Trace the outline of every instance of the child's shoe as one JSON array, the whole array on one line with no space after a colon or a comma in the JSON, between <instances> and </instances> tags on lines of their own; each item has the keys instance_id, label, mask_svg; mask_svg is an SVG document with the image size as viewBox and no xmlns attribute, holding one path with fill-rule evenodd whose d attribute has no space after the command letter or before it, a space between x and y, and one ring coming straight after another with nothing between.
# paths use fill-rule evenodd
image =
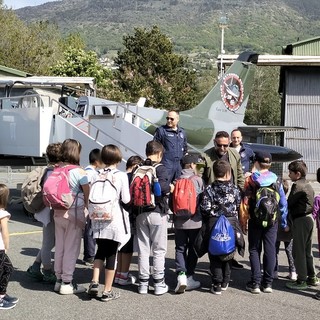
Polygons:
<instances>
[{"instance_id":1,"label":"child's shoe","mask_svg":"<svg viewBox=\"0 0 320 320\"><path fill-rule=\"evenodd\" d=\"M120 277L122 276L118 277L118 281L117 283L122 286L131 285L135 283L136 281L136 277L135 277L129 273L126 278Z\"/></svg>"},{"instance_id":2,"label":"child's shoe","mask_svg":"<svg viewBox=\"0 0 320 320\"><path fill-rule=\"evenodd\" d=\"M43 273L43 281L51 284L55 284L57 280L54 272L50 270L51 271L48 271L44 270Z\"/></svg>"},{"instance_id":3,"label":"child's shoe","mask_svg":"<svg viewBox=\"0 0 320 320\"><path fill-rule=\"evenodd\" d=\"M149 286L149 282L148 280L142 281L140 280L138 288L138 293L141 294L147 294L148 292Z\"/></svg>"},{"instance_id":4,"label":"child's shoe","mask_svg":"<svg viewBox=\"0 0 320 320\"><path fill-rule=\"evenodd\" d=\"M273 291L272 286L269 282L268 284L262 284L262 291L265 293L272 293Z\"/></svg>"},{"instance_id":5,"label":"child's shoe","mask_svg":"<svg viewBox=\"0 0 320 320\"><path fill-rule=\"evenodd\" d=\"M288 282L286 283L286 287L293 290L306 290L308 287L307 283L305 282L307 281L296 280L296 281L292 282L294 281Z\"/></svg>"},{"instance_id":6,"label":"child's shoe","mask_svg":"<svg viewBox=\"0 0 320 320\"><path fill-rule=\"evenodd\" d=\"M211 290L210 290L213 294L220 295L221 295L222 288L220 283L218 284L216 284L212 285Z\"/></svg>"},{"instance_id":7,"label":"child's shoe","mask_svg":"<svg viewBox=\"0 0 320 320\"><path fill-rule=\"evenodd\" d=\"M63 295L76 294L85 292L86 290L83 286L79 285L76 284L71 282L66 284L67 283L62 282L61 285L59 292L59 293Z\"/></svg>"},{"instance_id":8,"label":"child's shoe","mask_svg":"<svg viewBox=\"0 0 320 320\"><path fill-rule=\"evenodd\" d=\"M19 300L19 298L10 296L7 294L1 299L8 301L6 302L9 302L15 304L17 304Z\"/></svg>"},{"instance_id":9,"label":"child's shoe","mask_svg":"<svg viewBox=\"0 0 320 320\"><path fill-rule=\"evenodd\" d=\"M17 305L11 302L9 302L4 299L1 299L0 297L0 310L8 310L13 308Z\"/></svg>"},{"instance_id":10,"label":"child's shoe","mask_svg":"<svg viewBox=\"0 0 320 320\"><path fill-rule=\"evenodd\" d=\"M221 289L222 291L226 291L228 289L229 283L227 283L223 282L221 285Z\"/></svg>"},{"instance_id":11,"label":"child's shoe","mask_svg":"<svg viewBox=\"0 0 320 320\"><path fill-rule=\"evenodd\" d=\"M198 281L194 280L192 275L187 277L187 286L185 290L187 291L197 289L201 286L201 283Z\"/></svg>"},{"instance_id":12,"label":"child's shoe","mask_svg":"<svg viewBox=\"0 0 320 320\"><path fill-rule=\"evenodd\" d=\"M38 281L43 281L43 273L42 275L41 271L34 270L32 266L30 266L27 270L27 272L28 276L29 276L34 279Z\"/></svg>"},{"instance_id":13,"label":"child's shoe","mask_svg":"<svg viewBox=\"0 0 320 320\"><path fill-rule=\"evenodd\" d=\"M246 290L254 294L259 294L261 292L260 289L260 285L252 281L251 281L246 284Z\"/></svg>"},{"instance_id":14,"label":"child's shoe","mask_svg":"<svg viewBox=\"0 0 320 320\"><path fill-rule=\"evenodd\" d=\"M310 286L316 286L320 283L318 278L316 277L318 276L314 276L312 277L308 277L306 281L307 285Z\"/></svg>"},{"instance_id":15,"label":"child's shoe","mask_svg":"<svg viewBox=\"0 0 320 320\"><path fill-rule=\"evenodd\" d=\"M160 295L164 294L168 292L168 287L164 280L160 281L162 282L154 283L154 294L156 295Z\"/></svg>"},{"instance_id":16,"label":"child's shoe","mask_svg":"<svg viewBox=\"0 0 320 320\"><path fill-rule=\"evenodd\" d=\"M175 293L184 293L187 286L187 277L185 273L180 273L177 278L177 285L175 289Z\"/></svg>"},{"instance_id":17,"label":"child's shoe","mask_svg":"<svg viewBox=\"0 0 320 320\"><path fill-rule=\"evenodd\" d=\"M99 284L95 282L91 282L89 286L88 292L88 296L89 295L94 297L98 295L99 289Z\"/></svg>"},{"instance_id":18,"label":"child's shoe","mask_svg":"<svg viewBox=\"0 0 320 320\"><path fill-rule=\"evenodd\" d=\"M100 300L104 302L106 302L117 299L120 297L120 293L116 292L115 292L112 290L108 292L103 292L102 296Z\"/></svg>"},{"instance_id":19,"label":"child's shoe","mask_svg":"<svg viewBox=\"0 0 320 320\"><path fill-rule=\"evenodd\" d=\"M289 279L295 281L297 280L297 273L295 272L290 272L288 276Z\"/></svg>"}]
</instances>

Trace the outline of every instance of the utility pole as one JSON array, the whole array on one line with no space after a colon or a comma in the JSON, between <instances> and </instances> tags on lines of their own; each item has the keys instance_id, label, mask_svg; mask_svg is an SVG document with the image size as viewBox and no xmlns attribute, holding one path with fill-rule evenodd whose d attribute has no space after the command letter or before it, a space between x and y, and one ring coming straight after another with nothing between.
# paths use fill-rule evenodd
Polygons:
<instances>
[{"instance_id":1,"label":"utility pole","mask_svg":"<svg viewBox=\"0 0 320 320\"><path fill-rule=\"evenodd\" d=\"M224 31L228 26L228 19L226 13L225 15L224 6L224 2L225 1L221 0L222 9L222 13L220 17L219 24L219 26L221 30L221 40L220 59L220 68L219 79L223 76L224 72L223 59L223 55L225 54L224 45Z\"/></svg>"}]
</instances>

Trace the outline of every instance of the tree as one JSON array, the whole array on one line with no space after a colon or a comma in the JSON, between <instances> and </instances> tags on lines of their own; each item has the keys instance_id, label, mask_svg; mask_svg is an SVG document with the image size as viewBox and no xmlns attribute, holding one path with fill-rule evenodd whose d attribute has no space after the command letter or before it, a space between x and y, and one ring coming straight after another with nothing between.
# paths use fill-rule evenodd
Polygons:
<instances>
[{"instance_id":1,"label":"tree","mask_svg":"<svg viewBox=\"0 0 320 320\"><path fill-rule=\"evenodd\" d=\"M119 87L124 93L127 99L131 101L137 101L139 97L143 96L147 98L147 105L157 108L176 109L183 110L191 108L196 104L198 92L195 72L191 71L187 68L187 62L186 58L173 53L173 45L170 39L159 31L161 30L157 26L153 26L149 31L144 28L135 28L134 35L125 36L123 41L124 45L124 49L119 50L115 62L118 67L115 76Z\"/></svg>"}]
</instances>

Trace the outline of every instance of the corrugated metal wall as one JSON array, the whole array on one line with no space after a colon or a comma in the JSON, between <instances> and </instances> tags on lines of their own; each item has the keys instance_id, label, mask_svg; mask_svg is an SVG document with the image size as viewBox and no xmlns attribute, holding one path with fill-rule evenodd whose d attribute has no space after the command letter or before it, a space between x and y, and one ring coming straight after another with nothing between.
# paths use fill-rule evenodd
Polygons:
<instances>
[{"instance_id":1,"label":"corrugated metal wall","mask_svg":"<svg viewBox=\"0 0 320 320\"><path fill-rule=\"evenodd\" d=\"M292 54L295 55L308 56L319 55L320 53L320 42L318 41L312 41L298 45L296 44L293 48Z\"/></svg>"},{"instance_id":2,"label":"corrugated metal wall","mask_svg":"<svg viewBox=\"0 0 320 320\"><path fill-rule=\"evenodd\" d=\"M307 128L307 130L300 130L285 133L284 140L284 145L297 151L303 155L303 160L307 163L309 174L308 178L314 178L317 168L320 167L320 75L320 68L297 68L287 69L285 79L285 126L299 126ZM287 172L286 164L283 170Z\"/></svg>"}]
</instances>

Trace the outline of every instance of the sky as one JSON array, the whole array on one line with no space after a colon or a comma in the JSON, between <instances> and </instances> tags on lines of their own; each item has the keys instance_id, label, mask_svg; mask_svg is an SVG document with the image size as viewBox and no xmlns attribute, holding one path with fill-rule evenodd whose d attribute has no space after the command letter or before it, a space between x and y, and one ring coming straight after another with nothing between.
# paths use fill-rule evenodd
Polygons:
<instances>
[{"instance_id":1,"label":"sky","mask_svg":"<svg viewBox=\"0 0 320 320\"><path fill-rule=\"evenodd\" d=\"M54 1L58 1L56 0L3 0L3 4L10 8L15 9L21 8L27 6L32 6L39 5L44 3Z\"/></svg>"}]
</instances>

